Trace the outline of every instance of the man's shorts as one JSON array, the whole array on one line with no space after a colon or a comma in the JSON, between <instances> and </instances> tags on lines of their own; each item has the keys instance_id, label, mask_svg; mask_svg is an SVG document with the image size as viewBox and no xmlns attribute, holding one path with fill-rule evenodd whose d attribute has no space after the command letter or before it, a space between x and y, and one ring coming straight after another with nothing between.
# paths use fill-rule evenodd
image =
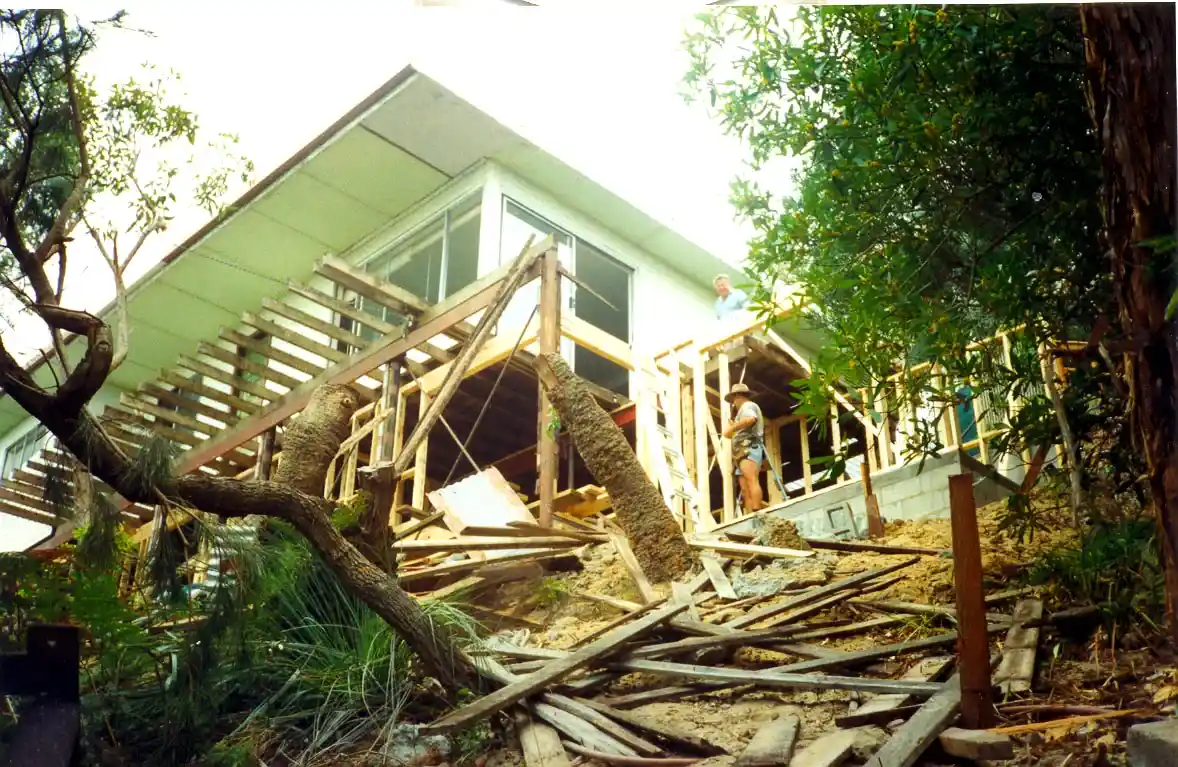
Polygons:
<instances>
[{"instance_id":1,"label":"man's shorts","mask_svg":"<svg viewBox=\"0 0 1178 767\"><path fill-rule=\"evenodd\" d=\"M757 470L758 474L761 465L765 459L765 451L763 445L756 445L749 448L746 456L737 462L734 473L737 477L741 475L740 463L746 460L751 461L759 468Z\"/></svg>"}]
</instances>

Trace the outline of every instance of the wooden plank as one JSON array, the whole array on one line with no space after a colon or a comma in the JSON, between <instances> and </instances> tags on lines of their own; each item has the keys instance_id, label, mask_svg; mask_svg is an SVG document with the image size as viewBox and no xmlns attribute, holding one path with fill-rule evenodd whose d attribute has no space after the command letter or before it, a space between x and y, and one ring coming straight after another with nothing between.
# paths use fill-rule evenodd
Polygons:
<instances>
[{"instance_id":1,"label":"wooden plank","mask_svg":"<svg viewBox=\"0 0 1178 767\"><path fill-rule=\"evenodd\" d=\"M608 631L625 624L659 606L665 602L667 598L663 597L641 606L622 615L574 643L573 648L584 645L602 635Z\"/></svg>"},{"instance_id":2,"label":"wooden plank","mask_svg":"<svg viewBox=\"0 0 1178 767\"><path fill-rule=\"evenodd\" d=\"M236 411L250 415L260 412L263 406L259 403L246 400L221 390L206 386L190 378L168 370L160 371L159 380L198 397L206 398L225 405ZM221 453L210 455L209 459L218 457ZM241 443L231 446L238 447ZM254 434L251 438L258 435Z\"/></svg>"},{"instance_id":3,"label":"wooden plank","mask_svg":"<svg viewBox=\"0 0 1178 767\"><path fill-rule=\"evenodd\" d=\"M921 659L900 678L904 680L915 681L936 681L954 665L955 659L952 655ZM881 715L885 717L894 716L894 712L910 703L912 698L906 695L881 695L870 699L853 713L862 717ZM858 724L835 722L840 726L852 727L870 723L887 724L891 719L885 721L858 722Z\"/></svg>"},{"instance_id":4,"label":"wooden plank","mask_svg":"<svg viewBox=\"0 0 1178 767\"><path fill-rule=\"evenodd\" d=\"M438 577L480 572L484 568L496 567L525 560L541 562L556 559L575 560L575 556L567 550L556 550L548 549L531 552L523 552L494 560L493 565L481 560L472 560L446 563L416 570L399 570L398 581L403 585Z\"/></svg>"},{"instance_id":5,"label":"wooden plank","mask_svg":"<svg viewBox=\"0 0 1178 767\"><path fill-rule=\"evenodd\" d=\"M424 300L405 289L367 273L335 256L326 256L315 265L315 272L365 297L391 309L401 315L416 316L427 311L430 307Z\"/></svg>"},{"instance_id":6,"label":"wooden plank","mask_svg":"<svg viewBox=\"0 0 1178 767\"><path fill-rule=\"evenodd\" d=\"M516 730L524 757L526 767L571 767L571 763L556 730L549 725L533 721L525 710L516 714Z\"/></svg>"},{"instance_id":7,"label":"wooden plank","mask_svg":"<svg viewBox=\"0 0 1178 767\"><path fill-rule=\"evenodd\" d=\"M931 696L940 691L943 685L938 684L828 675L779 673L772 670L749 670L699 666L662 661L634 660L622 660L607 664L612 667L628 671L639 671L662 676L676 676L708 682L722 682L742 684L753 684L774 689L835 689L887 693L903 693L921 696Z\"/></svg>"},{"instance_id":8,"label":"wooden plank","mask_svg":"<svg viewBox=\"0 0 1178 767\"><path fill-rule=\"evenodd\" d=\"M737 767L773 767L777 765L789 765L792 756L800 725L798 717L790 715L781 715L758 730L735 762Z\"/></svg>"},{"instance_id":9,"label":"wooden plank","mask_svg":"<svg viewBox=\"0 0 1178 767\"><path fill-rule=\"evenodd\" d=\"M805 747L802 751L798 752L790 763L791 767L836 767L844 762L851 753L855 742L855 734L848 730L837 730L825 734Z\"/></svg>"},{"instance_id":10,"label":"wooden plank","mask_svg":"<svg viewBox=\"0 0 1178 767\"><path fill-rule=\"evenodd\" d=\"M346 301L334 297L320 291L313 287L291 280L286 284L292 293L333 311L340 316L367 326L379 335L384 335L401 332L401 326L394 325L383 320Z\"/></svg>"},{"instance_id":11,"label":"wooden plank","mask_svg":"<svg viewBox=\"0 0 1178 767\"><path fill-rule=\"evenodd\" d=\"M617 338L591 325L583 319L570 314L561 319L560 330L562 336L571 340L579 346L593 352L630 371L638 370L631 347L627 342Z\"/></svg>"},{"instance_id":12,"label":"wooden plank","mask_svg":"<svg viewBox=\"0 0 1178 767\"><path fill-rule=\"evenodd\" d=\"M770 557L775 558L806 558L814 556L814 552L780 547L775 547L720 541L694 539L688 541L689 545L697 549L706 549L728 554L733 554Z\"/></svg>"},{"instance_id":13,"label":"wooden plank","mask_svg":"<svg viewBox=\"0 0 1178 767\"><path fill-rule=\"evenodd\" d=\"M961 698L960 679L957 673L952 678L894 733L890 739L867 762L865 767L912 767L927 748L958 714Z\"/></svg>"},{"instance_id":14,"label":"wooden plank","mask_svg":"<svg viewBox=\"0 0 1178 767\"><path fill-rule=\"evenodd\" d=\"M706 555L700 555L701 564L710 579L717 594L721 599L730 600L736 600L738 597L720 562L714 558Z\"/></svg>"},{"instance_id":15,"label":"wooden plank","mask_svg":"<svg viewBox=\"0 0 1178 767\"><path fill-rule=\"evenodd\" d=\"M410 553L432 553L446 551L478 551L499 549L566 548L575 548L581 545L580 542L564 537L554 536L542 538L511 537L495 538L478 538L465 536L449 540L432 540L398 541L391 545L392 551Z\"/></svg>"},{"instance_id":16,"label":"wooden plank","mask_svg":"<svg viewBox=\"0 0 1178 767\"><path fill-rule=\"evenodd\" d=\"M1043 615L1043 602L1037 599L1021 600L1016 606L1013 616L1014 625L1010 628L1003 646L1003 656L998 668L995 672L992 682L1005 694L1024 692L1030 692L1034 676L1037 648L1040 630L1037 626L1026 627L1022 624L1040 620Z\"/></svg>"},{"instance_id":17,"label":"wooden plank","mask_svg":"<svg viewBox=\"0 0 1178 767\"><path fill-rule=\"evenodd\" d=\"M634 757L638 755L635 750L603 732L592 724L575 715L547 703L539 702L530 705L533 714L548 723L578 743L607 755L616 755L626 757Z\"/></svg>"},{"instance_id":18,"label":"wooden plank","mask_svg":"<svg viewBox=\"0 0 1178 767\"><path fill-rule=\"evenodd\" d=\"M229 342L240 348L252 351L271 360L313 377L323 373L326 368L304 357L292 354L273 345L232 329L222 327L219 331L219 338Z\"/></svg>"},{"instance_id":19,"label":"wooden plank","mask_svg":"<svg viewBox=\"0 0 1178 767\"><path fill-rule=\"evenodd\" d=\"M930 637L874 647L859 651L845 653L833 659L815 659L778 667L774 671L797 673L817 671L833 667L849 666L898 655L951 645L958 641L958 632L951 632ZM999 633L1007 627L1000 625L992 625L988 627L989 633Z\"/></svg>"},{"instance_id":20,"label":"wooden plank","mask_svg":"<svg viewBox=\"0 0 1178 767\"><path fill-rule=\"evenodd\" d=\"M403 527L395 530L393 542L402 540L411 536L443 520L444 512L438 511L423 518L414 520Z\"/></svg>"},{"instance_id":21,"label":"wooden plank","mask_svg":"<svg viewBox=\"0 0 1178 767\"><path fill-rule=\"evenodd\" d=\"M625 536L612 531L607 534L612 544L635 583L643 599L647 602L654 601L659 596L643 573L631 548Z\"/></svg>"},{"instance_id":22,"label":"wooden plank","mask_svg":"<svg viewBox=\"0 0 1178 767\"><path fill-rule=\"evenodd\" d=\"M544 386L539 386L539 404L537 415L537 460L539 508L538 520L541 527L551 527L554 510L554 499L557 493L560 462L555 428L550 428L552 406ZM539 350L541 354L559 354L562 320L561 303L561 285L557 252L553 250L546 253L542 258L539 306Z\"/></svg>"},{"instance_id":23,"label":"wooden plank","mask_svg":"<svg viewBox=\"0 0 1178 767\"><path fill-rule=\"evenodd\" d=\"M235 414L183 395L176 391L165 388L151 382L141 383L137 388L139 395L154 398L159 406L166 406L190 413L207 417L226 427L236 425L239 419Z\"/></svg>"},{"instance_id":24,"label":"wooden plank","mask_svg":"<svg viewBox=\"0 0 1178 767\"><path fill-rule=\"evenodd\" d=\"M721 476L723 505L722 520L728 522L742 516L741 510L736 508L734 467L731 440L724 439L717 453L717 462ZM726 429L732 420L731 405L724 399L730 390L731 376L728 353L722 351L716 351L720 404L720 432ZM745 497L744 502L749 502Z\"/></svg>"},{"instance_id":25,"label":"wooden plank","mask_svg":"<svg viewBox=\"0 0 1178 767\"><path fill-rule=\"evenodd\" d=\"M563 695L552 693L545 693L540 697L543 702L562 710L583 720L640 754L652 756L664 753L662 748L632 733L615 721L576 699Z\"/></svg>"},{"instance_id":26,"label":"wooden plank","mask_svg":"<svg viewBox=\"0 0 1178 767\"><path fill-rule=\"evenodd\" d=\"M231 365L238 370L247 372L279 385L288 390L295 388L303 382L299 379L288 375L269 365L259 363L248 357L240 355L231 350L215 344L202 341L198 343L197 349L198 353Z\"/></svg>"},{"instance_id":27,"label":"wooden plank","mask_svg":"<svg viewBox=\"0 0 1178 767\"><path fill-rule=\"evenodd\" d=\"M586 707L606 716L616 721L647 733L659 740L669 744L677 751L681 750L705 756L713 756L727 753L724 749L686 730L681 730L666 722L656 721L654 717L638 715L612 707L595 700L578 698L577 701Z\"/></svg>"},{"instance_id":28,"label":"wooden plank","mask_svg":"<svg viewBox=\"0 0 1178 767\"><path fill-rule=\"evenodd\" d=\"M250 394L266 402L270 402L279 398L283 395L258 383L248 381L229 371L200 361L186 355L180 355L177 361L177 365L207 378L219 381L229 386L239 394L243 392Z\"/></svg>"},{"instance_id":29,"label":"wooden plank","mask_svg":"<svg viewBox=\"0 0 1178 767\"><path fill-rule=\"evenodd\" d=\"M692 373L694 446L696 473L696 487L702 504L701 512L705 517L705 524L710 527L716 524L710 508L710 467L708 449L708 430L714 428L706 397L706 354L693 346L686 353L691 362Z\"/></svg>"},{"instance_id":30,"label":"wooden plank","mask_svg":"<svg viewBox=\"0 0 1178 767\"><path fill-rule=\"evenodd\" d=\"M949 554L949 549L932 549L916 546L890 546L884 543L873 543L865 541L829 541L824 538L801 538L816 549L828 549L834 551L873 551L877 554L918 554L928 556L945 556Z\"/></svg>"},{"instance_id":31,"label":"wooden plank","mask_svg":"<svg viewBox=\"0 0 1178 767\"><path fill-rule=\"evenodd\" d=\"M955 621L957 613L956 608L948 605L927 605L896 600L870 600L858 598L852 598L847 601L855 605L882 612L920 615L943 616ZM990 623L998 623L1007 624L1011 622L1010 616L1000 613L988 612L985 619Z\"/></svg>"},{"instance_id":32,"label":"wooden plank","mask_svg":"<svg viewBox=\"0 0 1178 767\"><path fill-rule=\"evenodd\" d=\"M919 561L919 558L914 558L890 566L853 575L811 590L778 604L768 605L750 612L744 616L729 621L723 625L732 628L741 628L758 622L764 619L816 600L824 598L839 591L859 585L909 566Z\"/></svg>"},{"instance_id":33,"label":"wooden plank","mask_svg":"<svg viewBox=\"0 0 1178 767\"><path fill-rule=\"evenodd\" d=\"M448 732L493 715L518 700L534 693L554 682L616 650L619 646L643 635L666 622L685 609L686 605L668 605L614 630L563 658L555 660L544 668L518 680L482 698L470 705L449 714L431 724L421 727L424 732Z\"/></svg>"},{"instance_id":34,"label":"wooden plank","mask_svg":"<svg viewBox=\"0 0 1178 767\"><path fill-rule=\"evenodd\" d=\"M972 474L965 473L951 476L949 482L955 594L957 606L959 671L961 679L961 714L963 726L971 730L994 726L996 716L993 704L982 565Z\"/></svg>"}]
</instances>

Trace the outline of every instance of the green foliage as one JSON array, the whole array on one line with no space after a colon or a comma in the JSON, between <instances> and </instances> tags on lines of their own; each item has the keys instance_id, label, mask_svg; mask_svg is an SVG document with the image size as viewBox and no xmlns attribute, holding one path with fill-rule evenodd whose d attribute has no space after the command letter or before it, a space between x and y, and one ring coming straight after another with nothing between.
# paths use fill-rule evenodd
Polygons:
<instances>
[{"instance_id":1,"label":"green foliage","mask_svg":"<svg viewBox=\"0 0 1178 767\"><path fill-rule=\"evenodd\" d=\"M570 595L570 589L568 583L563 579L555 577L544 577L535 591L534 598L538 607L545 608L555 608L567 601Z\"/></svg>"},{"instance_id":2,"label":"green foliage","mask_svg":"<svg viewBox=\"0 0 1178 767\"><path fill-rule=\"evenodd\" d=\"M1041 6L838 6L798 7L792 19L781 19L777 8L730 8L700 17L700 29L686 39L693 63L686 79L694 94L706 96L727 130L746 141L753 176L734 184L734 205L758 230L748 258L762 300L778 278L800 284L810 320L827 335L809 384L799 387L804 412L828 413L831 383L878 390L886 376L931 361L948 372L944 381L919 370L905 380L905 397L936 405L925 414L926 425L954 404L961 380L1002 400L1012 388L1039 379L1035 366L1009 368L992 349L964 355L967 343L1025 324L1032 351L1038 340L1085 334L1108 302L1107 267L1098 249L1100 165L1098 149L1084 99L1084 63L1077 7ZM794 192L784 199L756 175L789 156L802 160ZM935 429L923 428L914 451L936 451Z\"/></svg>"},{"instance_id":3,"label":"green foliage","mask_svg":"<svg viewBox=\"0 0 1178 767\"><path fill-rule=\"evenodd\" d=\"M371 494L366 491L360 491L345 503L341 503L333 510L332 521L336 528L342 530L352 527L358 524L366 509L371 501Z\"/></svg>"},{"instance_id":4,"label":"green foliage","mask_svg":"<svg viewBox=\"0 0 1178 767\"><path fill-rule=\"evenodd\" d=\"M1063 548L1050 552L1035 563L1026 577L1031 585L1048 585L1060 604L1094 603L1099 606L1110 629L1118 625L1123 632L1129 626L1144 623L1159 631L1158 619L1165 614L1164 597L1164 574L1155 540L1156 522L1150 518L1139 517L1115 522L1098 522L1085 532L1079 548Z\"/></svg>"},{"instance_id":5,"label":"green foliage","mask_svg":"<svg viewBox=\"0 0 1178 767\"><path fill-rule=\"evenodd\" d=\"M117 503L104 493L95 493L87 515L88 523L75 527L74 536L76 542L75 559L81 568L109 572L116 570L122 563L123 559L134 550L134 544L122 525L121 510Z\"/></svg>"}]
</instances>

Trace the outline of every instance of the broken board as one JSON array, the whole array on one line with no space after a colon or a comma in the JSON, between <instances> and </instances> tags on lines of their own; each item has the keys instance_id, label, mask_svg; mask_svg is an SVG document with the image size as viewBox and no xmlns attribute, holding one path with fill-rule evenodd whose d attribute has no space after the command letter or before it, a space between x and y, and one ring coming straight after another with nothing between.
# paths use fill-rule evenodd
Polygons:
<instances>
[{"instance_id":1,"label":"broken board","mask_svg":"<svg viewBox=\"0 0 1178 767\"><path fill-rule=\"evenodd\" d=\"M460 537L467 527L505 527L511 522L534 523L534 518L515 492L496 468L492 467L427 494L428 498L433 507L443 512L443 522L452 533ZM522 550L500 549L486 552L472 551L468 553L471 559L484 559L491 560L520 554Z\"/></svg>"}]
</instances>

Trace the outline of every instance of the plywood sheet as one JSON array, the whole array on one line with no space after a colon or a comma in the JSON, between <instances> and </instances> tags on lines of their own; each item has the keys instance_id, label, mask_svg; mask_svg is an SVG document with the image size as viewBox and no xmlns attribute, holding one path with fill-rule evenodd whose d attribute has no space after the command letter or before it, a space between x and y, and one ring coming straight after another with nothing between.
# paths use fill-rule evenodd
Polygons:
<instances>
[{"instance_id":1,"label":"plywood sheet","mask_svg":"<svg viewBox=\"0 0 1178 767\"><path fill-rule=\"evenodd\" d=\"M497 469L493 467L429 493L428 498L433 507L444 513L443 521L448 529L460 536L467 527L505 527L510 522L521 522L534 523L534 518L515 492ZM523 552L515 549L470 553L473 558L497 559Z\"/></svg>"}]
</instances>

